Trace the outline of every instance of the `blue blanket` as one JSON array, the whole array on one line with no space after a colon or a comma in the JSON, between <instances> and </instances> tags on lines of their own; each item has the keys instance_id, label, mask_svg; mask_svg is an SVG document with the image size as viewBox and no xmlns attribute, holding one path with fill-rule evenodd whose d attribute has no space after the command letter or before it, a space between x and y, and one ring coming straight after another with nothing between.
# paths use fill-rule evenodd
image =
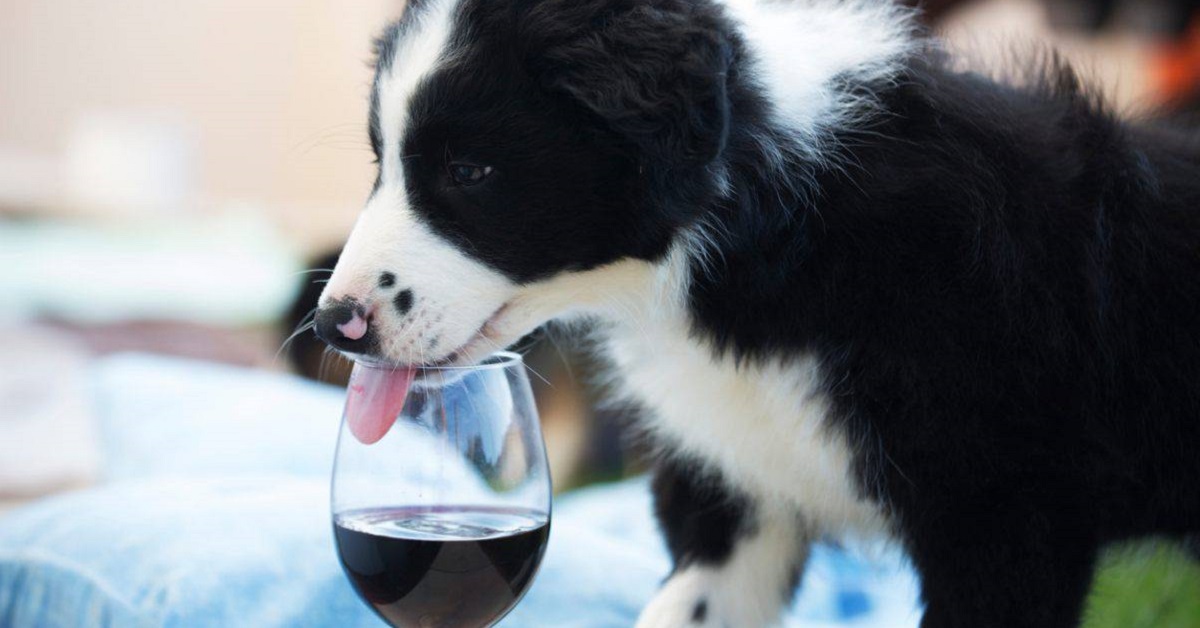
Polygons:
<instances>
[{"instance_id":1,"label":"blue blanket","mask_svg":"<svg viewBox=\"0 0 1200 628\"><path fill-rule=\"evenodd\" d=\"M106 485L46 500L0 518L0 626L376 626L381 624L354 595L334 556L328 511L328 474L342 392L281 376L176 360L132 355L108 359L98 366L95 379L107 460ZM641 479L579 491L556 501L550 544L540 573L528 596L502 626L630 626L670 567L651 518L648 489ZM915 579L898 551L883 549L849 551L829 545L817 546L786 624L790 626L916 626L919 617Z\"/></svg>"}]
</instances>

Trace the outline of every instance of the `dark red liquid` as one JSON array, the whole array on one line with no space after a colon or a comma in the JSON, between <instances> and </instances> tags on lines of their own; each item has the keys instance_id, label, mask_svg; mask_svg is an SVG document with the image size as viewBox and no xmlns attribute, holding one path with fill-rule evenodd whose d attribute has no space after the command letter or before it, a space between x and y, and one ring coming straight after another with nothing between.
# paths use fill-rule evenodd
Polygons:
<instances>
[{"instance_id":1,"label":"dark red liquid","mask_svg":"<svg viewBox=\"0 0 1200 628\"><path fill-rule=\"evenodd\" d=\"M358 592L389 624L405 627L484 627L495 623L514 607L531 583L548 540L549 524L546 514L534 511L480 507L422 507L357 510L337 515L334 530L339 559Z\"/></svg>"}]
</instances>

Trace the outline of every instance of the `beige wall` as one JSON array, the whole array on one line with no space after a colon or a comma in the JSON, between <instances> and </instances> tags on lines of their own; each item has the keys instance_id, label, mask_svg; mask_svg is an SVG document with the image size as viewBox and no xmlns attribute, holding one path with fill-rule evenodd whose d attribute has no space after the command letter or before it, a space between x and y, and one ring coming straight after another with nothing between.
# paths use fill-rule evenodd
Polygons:
<instances>
[{"instance_id":1,"label":"beige wall","mask_svg":"<svg viewBox=\"0 0 1200 628\"><path fill-rule=\"evenodd\" d=\"M1126 29L1111 29L1094 36L1051 29L1046 18L1045 3L1035 0L992 0L973 4L951 15L941 32L953 51L971 61L973 66L990 69L1000 76L1011 74L1013 60L1049 45L1068 59L1076 70L1088 83L1102 88L1107 100L1121 112L1137 113L1153 106L1146 69L1154 46L1142 36Z\"/></svg>"},{"instance_id":2,"label":"beige wall","mask_svg":"<svg viewBox=\"0 0 1200 628\"><path fill-rule=\"evenodd\" d=\"M365 132L365 112L369 81L370 40L390 16L400 13L399 0L0 0L0 147L53 157L63 153L81 117L93 112L171 119L192 130L196 145L195 192L212 201L242 199L264 203L280 213L322 211L351 217L368 191L372 178Z\"/></svg>"},{"instance_id":3,"label":"beige wall","mask_svg":"<svg viewBox=\"0 0 1200 628\"><path fill-rule=\"evenodd\" d=\"M62 156L88 114L117 114L136 120L169 119L190 130L195 143L194 176L186 189L200 206L245 199L262 205L291 232L310 245L340 241L369 189L373 174L364 131L369 78L370 40L389 18L401 12L399 0L0 0L0 151L16 149L52 159ZM972 7L948 27L949 38L971 49L976 42L1024 40L1046 35L1035 0L995 0ZM1137 103L1142 92L1141 57L1119 41L1099 46L1059 40L1087 68L1113 86L1124 105ZM0 156L0 187L4 176L24 178L23 164ZM42 188L79 178L50 174ZM122 159L94 159L89 152L83 161L118 162ZM109 177L103 168L88 181Z\"/></svg>"}]
</instances>

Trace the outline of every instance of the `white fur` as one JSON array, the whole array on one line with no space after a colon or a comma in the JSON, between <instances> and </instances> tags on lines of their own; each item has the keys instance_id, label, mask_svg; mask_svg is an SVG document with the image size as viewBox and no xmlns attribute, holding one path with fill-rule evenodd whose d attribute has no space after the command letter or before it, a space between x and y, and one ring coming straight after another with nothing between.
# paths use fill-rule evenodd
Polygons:
<instances>
[{"instance_id":1,"label":"white fur","mask_svg":"<svg viewBox=\"0 0 1200 628\"><path fill-rule=\"evenodd\" d=\"M401 145L408 123L409 102L421 82L445 62L452 32L453 20L459 0L430 0L427 6L414 16L415 23L396 43L388 74L378 77L380 123L384 150L380 166L384 178L399 183L403 182Z\"/></svg>"},{"instance_id":2,"label":"white fur","mask_svg":"<svg viewBox=\"0 0 1200 628\"><path fill-rule=\"evenodd\" d=\"M661 265L629 260L585 272L566 274L519 289L505 321L515 326L504 331L520 335L545 320L591 314L609 322L607 350L615 366L613 374L625 391L651 409L645 428L678 450L710 462L740 489L766 503L780 503L803 516L818 531L875 537L887 532L887 523L877 504L860 499L854 479L851 450L842 433L827 426L828 400L819 392L820 366L810 357L800 355L791 360L738 366L731 357L717 357L707 343L692 336L686 302L689 262L707 248L695 246L704 241L689 232Z\"/></svg>"},{"instance_id":3,"label":"white fur","mask_svg":"<svg viewBox=\"0 0 1200 628\"><path fill-rule=\"evenodd\" d=\"M456 0L435 0L417 16L417 21L396 46L390 71L378 79L382 139L381 184L361 214L347 242L335 270L321 297L322 306L335 299L352 298L367 307L384 358L400 363L417 364L439 361L454 352L461 354L460 361L475 361L504 346L486 336L488 320L513 296L516 286L501 274L475 260L421 223L407 201L401 152L410 100L421 81L445 61ZM413 309L404 317L390 303L395 294L402 289L411 289L415 297ZM396 287L385 290L377 285L383 271L396 275Z\"/></svg>"},{"instance_id":4,"label":"white fur","mask_svg":"<svg viewBox=\"0 0 1200 628\"><path fill-rule=\"evenodd\" d=\"M616 333L610 351L630 391L655 411L651 429L681 451L711 462L738 488L765 502L783 500L814 521L823 530L834 532L858 532L874 535L885 528L878 506L858 498L850 449L839 431L827 429L828 402L815 390L820 371L809 357L790 364L745 367L739 371L730 358L713 359L708 348L687 337L686 330L658 327L651 339L623 328Z\"/></svg>"},{"instance_id":5,"label":"white fur","mask_svg":"<svg viewBox=\"0 0 1200 628\"><path fill-rule=\"evenodd\" d=\"M914 42L910 12L889 0L722 0L728 12L739 24L755 60L759 82L766 90L773 104L778 123L790 128L800 136L798 147L810 158L822 159L821 152L831 131L848 124L852 124L869 114L872 104L835 88L835 76L865 82L889 81L897 74L902 57L911 52Z\"/></svg>"},{"instance_id":6,"label":"white fur","mask_svg":"<svg viewBox=\"0 0 1200 628\"><path fill-rule=\"evenodd\" d=\"M886 531L886 522L877 504L860 499L854 479L851 450L842 433L827 424L829 402L820 391L821 370L814 358L796 355L793 359L737 365L731 356L717 357L709 344L692 336L684 301L688 262L693 253L681 244L646 282L651 286L642 303L630 298L623 307L608 312L613 324L607 349L626 391L653 410L647 428L675 449L710 462L738 488L764 502L787 504L822 532L853 533L874 537Z\"/></svg>"}]
</instances>

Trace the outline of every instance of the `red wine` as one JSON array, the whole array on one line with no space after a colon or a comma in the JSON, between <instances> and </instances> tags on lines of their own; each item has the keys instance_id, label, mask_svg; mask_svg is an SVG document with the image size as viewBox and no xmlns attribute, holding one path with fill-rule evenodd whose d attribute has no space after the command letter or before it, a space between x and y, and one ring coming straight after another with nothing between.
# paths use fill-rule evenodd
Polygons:
<instances>
[{"instance_id":1,"label":"red wine","mask_svg":"<svg viewBox=\"0 0 1200 628\"><path fill-rule=\"evenodd\" d=\"M469 507L410 507L356 510L336 515L334 533L341 564L360 594L385 620L395 626L428 628L445 626L471 628L488 626L502 618L520 599L533 579L548 540L548 514L535 510Z\"/></svg>"}]
</instances>

